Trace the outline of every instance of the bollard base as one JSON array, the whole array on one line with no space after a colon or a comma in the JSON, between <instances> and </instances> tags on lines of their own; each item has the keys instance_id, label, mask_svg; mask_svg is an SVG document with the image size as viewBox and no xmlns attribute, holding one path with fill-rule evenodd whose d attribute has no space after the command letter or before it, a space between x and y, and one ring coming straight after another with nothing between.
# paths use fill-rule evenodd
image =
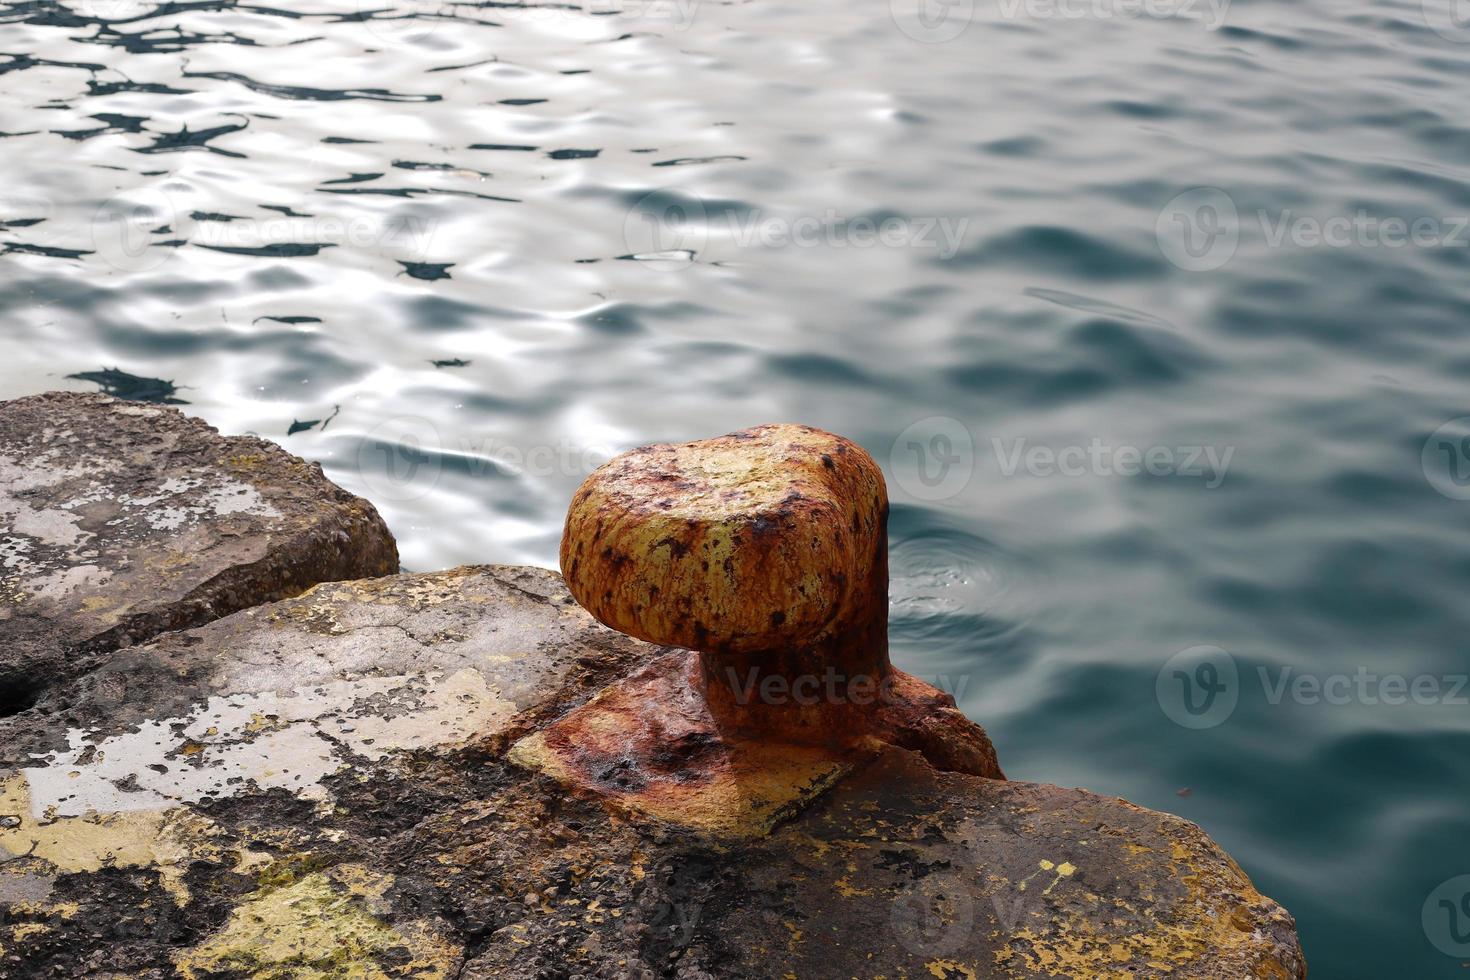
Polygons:
<instances>
[{"instance_id":1,"label":"bollard base","mask_svg":"<svg viewBox=\"0 0 1470 980\"><path fill-rule=\"evenodd\" d=\"M737 838L760 838L801 811L828 788L893 745L918 751L937 769L1004 780L985 731L957 711L950 697L909 675L894 671L865 713L868 722L839 741L817 744L752 737L724 721L704 697L704 669L696 652L676 651L659 657L635 673L609 686L586 704L513 746L507 759L634 814L709 835Z\"/></svg>"}]
</instances>

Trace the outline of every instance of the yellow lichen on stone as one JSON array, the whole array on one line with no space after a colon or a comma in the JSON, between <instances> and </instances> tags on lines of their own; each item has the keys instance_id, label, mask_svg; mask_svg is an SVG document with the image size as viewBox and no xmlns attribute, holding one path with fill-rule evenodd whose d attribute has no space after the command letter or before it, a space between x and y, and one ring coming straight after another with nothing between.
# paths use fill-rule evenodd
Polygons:
<instances>
[{"instance_id":1,"label":"yellow lichen on stone","mask_svg":"<svg viewBox=\"0 0 1470 980\"><path fill-rule=\"evenodd\" d=\"M864 889L853 886L850 879L850 874L838 879L834 884L834 890L845 898L865 897L870 896L874 893L872 889Z\"/></svg>"},{"instance_id":2,"label":"yellow lichen on stone","mask_svg":"<svg viewBox=\"0 0 1470 980\"><path fill-rule=\"evenodd\" d=\"M17 942L22 942L36 935L44 933L52 928L46 923L23 923L15 926L11 932L11 938Z\"/></svg>"},{"instance_id":3,"label":"yellow lichen on stone","mask_svg":"<svg viewBox=\"0 0 1470 980\"><path fill-rule=\"evenodd\" d=\"M329 857L311 851L304 851L290 854L272 861L261 868L257 876L257 881L260 891L264 892L283 888L296 883L307 876L330 868L332 863Z\"/></svg>"},{"instance_id":4,"label":"yellow lichen on stone","mask_svg":"<svg viewBox=\"0 0 1470 980\"><path fill-rule=\"evenodd\" d=\"M229 467L237 471L248 471L256 469L263 461L263 457L257 454L239 454L227 457L222 461Z\"/></svg>"},{"instance_id":5,"label":"yellow lichen on stone","mask_svg":"<svg viewBox=\"0 0 1470 980\"><path fill-rule=\"evenodd\" d=\"M84 600L81 607L83 612L88 613L99 613L112 608L117 604L117 600L113 597L107 596L92 596Z\"/></svg>"},{"instance_id":6,"label":"yellow lichen on stone","mask_svg":"<svg viewBox=\"0 0 1470 980\"><path fill-rule=\"evenodd\" d=\"M995 962L1008 973L1054 977L1085 976L1099 980L1133 980L1140 965L1164 974L1207 957L1249 963L1254 928L1249 911L1265 907L1267 901L1247 883L1242 872L1226 857L1218 868L1206 864L1211 852L1188 845L1176 836L1171 845L1174 873L1188 894L1177 906L1192 913L1181 920L1156 924L1148 930L1122 934L1105 932L1099 924L1111 920L1101 897L1084 891L1068 901L1085 901L1095 908L1085 916L1054 916L1040 929L1017 929L995 954ZM1042 868L1057 874L1056 884L1077 873L1074 864L1041 861ZM1120 921L1136 917L1136 910L1117 897L1112 903ZM1273 961L1263 961L1264 978L1286 977ZM1185 824L1176 818L1164 817L1161 829L1166 835ZM1234 895L1226 891L1221 869L1234 872ZM1127 848L1129 855L1140 858L1148 849ZM1149 905L1158 900L1146 894Z\"/></svg>"},{"instance_id":7,"label":"yellow lichen on stone","mask_svg":"<svg viewBox=\"0 0 1470 980\"><path fill-rule=\"evenodd\" d=\"M184 978L192 980L227 971L241 972L260 980L380 980L409 975L425 980L452 976L458 967L462 952L428 923L412 922L393 928L373 913L394 880L389 876L379 875L359 866L350 865L313 873L282 887L265 886L240 905L222 929L205 942L176 956L175 963Z\"/></svg>"},{"instance_id":8,"label":"yellow lichen on stone","mask_svg":"<svg viewBox=\"0 0 1470 980\"><path fill-rule=\"evenodd\" d=\"M21 902L8 905L7 912L12 916L32 916L40 918L46 918L55 917L67 922L76 918L81 912L80 904L74 901L60 902L40 901L36 902Z\"/></svg>"},{"instance_id":9,"label":"yellow lichen on stone","mask_svg":"<svg viewBox=\"0 0 1470 980\"><path fill-rule=\"evenodd\" d=\"M12 605L19 605L23 603L29 598L29 594L21 589L22 581L19 576L11 576L0 579L0 602Z\"/></svg>"},{"instance_id":10,"label":"yellow lichen on stone","mask_svg":"<svg viewBox=\"0 0 1470 980\"><path fill-rule=\"evenodd\" d=\"M251 721L244 726L243 731L247 734L261 734L272 731L278 731L288 726L279 716L256 712L251 715Z\"/></svg>"},{"instance_id":11,"label":"yellow lichen on stone","mask_svg":"<svg viewBox=\"0 0 1470 980\"><path fill-rule=\"evenodd\" d=\"M123 866L153 868L162 873L164 886L181 905L189 899L181 879L189 861L200 859L220 860L226 850L214 839L217 831L212 822L187 810L134 812L54 818L34 816L27 778L19 774L0 784L0 812L19 819L14 828L0 828L0 853L40 860L52 866L59 873L93 872L105 867Z\"/></svg>"},{"instance_id":12,"label":"yellow lichen on stone","mask_svg":"<svg viewBox=\"0 0 1470 980\"><path fill-rule=\"evenodd\" d=\"M1207 953L1210 948L1204 935L1188 926L1161 926L1149 932L1139 932L1120 936L1097 934L1076 929L1070 921L1057 919L1044 934L1028 928L1015 933L1010 944L996 952L997 963L1010 969L1052 977L1084 976L1098 980L1131 980L1137 973L1133 968L1125 968L1123 964L1142 963L1157 971L1168 972Z\"/></svg>"}]
</instances>

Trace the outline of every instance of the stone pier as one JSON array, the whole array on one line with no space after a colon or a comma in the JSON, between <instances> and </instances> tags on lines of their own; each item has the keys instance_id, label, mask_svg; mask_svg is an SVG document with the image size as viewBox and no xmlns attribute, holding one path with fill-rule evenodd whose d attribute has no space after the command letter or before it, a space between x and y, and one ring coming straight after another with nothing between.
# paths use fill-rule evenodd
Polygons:
<instances>
[{"instance_id":1,"label":"stone pier","mask_svg":"<svg viewBox=\"0 0 1470 980\"><path fill-rule=\"evenodd\" d=\"M320 469L265 441L249 437L225 438L201 422L175 410L92 394L55 393L0 403L0 711L23 705L39 692L37 685L84 672L117 649L172 630L204 623L238 610L299 593L320 582L382 575L398 571L397 546L373 506L326 481Z\"/></svg>"},{"instance_id":2,"label":"stone pier","mask_svg":"<svg viewBox=\"0 0 1470 980\"><path fill-rule=\"evenodd\" d=\"M755 751L693 727L617 753L596 738L619 705L700 670L699 652L642 641L599 624L552 571L490 566L397 576L393 544L370 506L326 482L317 469L257 440L227 440L172 410L88 396L46 396L0 404L0 955L2 977L173 978L691 978L1299 978L1306 972L1292 919L1193 823L1089 792L1003 779L983 731L943 701L924 701L921 738L902 726L876 726L850 747L773 742Z\"/></svg>"}]
</instances>

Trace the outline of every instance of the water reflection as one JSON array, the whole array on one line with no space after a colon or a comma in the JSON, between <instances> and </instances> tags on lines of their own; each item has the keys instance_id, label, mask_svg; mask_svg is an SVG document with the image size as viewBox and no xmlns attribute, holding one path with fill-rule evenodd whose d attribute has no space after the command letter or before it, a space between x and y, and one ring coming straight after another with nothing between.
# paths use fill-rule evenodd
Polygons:
<instances>
[{"instance_id":1,"label":"water reflection","mask_svg":"<svg viewBox=\"0 0 1470 980\"><path fill-rule=\"evenodd\" d=\"M1012 775L1080 781L1200 820L1301 923L1318 974L1428 975L1444 964L1411 929L1418 904L1463 840L1464 715L1250 704L1210 733L1182 732L1159 711L1154 684L1161 663L1188 646L1218 644L1244 665L1455 671L1470 624L1464 513L1419 470L1427 434L1466 412L1467 248L1273 246L1264 232L1306 216L1431 217L1447 228L1466 208L1465 45L1411 3L1230 5L1224 26L1168 16L1048 17L1025 5L942 5L926 23L904 3L309 4L296 10L226 0L0 0L6 115L0 122L0 315L6 324L0 395L71 386L178 403L224 429L281 439L385 511L412 569L483 560L553 564L566 500L593 466L619 449L777 420L807 421L857 438L888 467L893 495L894 657L914 672L970 679L960 701L990 728ZM1025 451L1068 452L1099 439L1111 445L1236 449L1228 476L1214 487L1180 476L1027 469ZM1225 192L1241 220L1228 262L1202 272L1170 252L1168 203L1197 186ZM968 433L964 471L935 496L905 483L899 434L936 417ZM1376 774L1420 772L1344 804L1366 758ZM1321 899L1352 892L1360 912Z\"/></svg>"}]
</instances>

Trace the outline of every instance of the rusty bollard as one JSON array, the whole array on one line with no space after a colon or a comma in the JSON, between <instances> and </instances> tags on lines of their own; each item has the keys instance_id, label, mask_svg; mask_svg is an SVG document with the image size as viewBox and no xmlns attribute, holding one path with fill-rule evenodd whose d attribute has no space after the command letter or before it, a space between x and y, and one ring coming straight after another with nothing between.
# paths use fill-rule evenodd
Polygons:
<instances>
[{"instance_id":1,"label":"rusty bollard","mask_svg":"<svg viewBox=\"0 0 1470 980\"><path fill-rule=\"evenodd\" d=\"M881 469L865 451L847 439L805 425L765 425L698 442L643 447L617 457L588 477L572 499L561 546L562 573L571 595L600 622L641 640L684 649L660 657L513 750L512 759L671 821L710 825L710 811L761 811L714 822L754 829L889 744L920 751L936 767L1003 779L987 736L955 709L952 698L891 666L888 653L887 496Z\"/></svg>"},{"instance_id":2,"label":"rusty bollard","mask_svg":"<svg viewBox=\"0 0 1470 980\"><path fill-rule=\"evenodd\" d=\"M567 586L579 603L607 626L653 643L682 647L699 652L706 698L721 729L745 735L827 744L847 742L892 682L887 643L888 601L886 527L888 504L882 473L868 453L846 439L803 426L769 425L699 442L645 447L620 456L588 478L573 498L561 546L561 563Z\"/></svg>"}]
</instances>

